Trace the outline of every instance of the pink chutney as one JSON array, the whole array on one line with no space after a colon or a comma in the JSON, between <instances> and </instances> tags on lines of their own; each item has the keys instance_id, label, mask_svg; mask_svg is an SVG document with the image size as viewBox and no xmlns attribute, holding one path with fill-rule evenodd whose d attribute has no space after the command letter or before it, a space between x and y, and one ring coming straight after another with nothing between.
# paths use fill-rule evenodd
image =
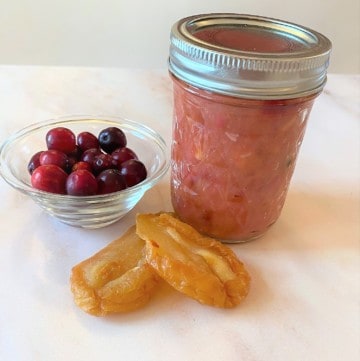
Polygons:
<instances>
[{"instance_id":1,"label":"pink chutney","mask_svg":"<svg viewBox=\"0 0 360 361\"><path fill-rule=\"evenodd\" d=\"M171 177L171 196L174 209L179 218L193 226L202 233L227 241L245 241L262 235L279 217L283 207L308 119L314 100L321 91L326 81L326 72L331 44L323 35L297 25L273 19L248 15L228 14L206 14L182 19L172 27L169 67L174 89L174 108Z\"/></svg>"},{"instance_id":2,"label":"pink chutney","mask_svg":"<svg viewBox=\"0 0 360 361\"><path fill-rule=\"evenodd\" d=\"M175 211L183 221L187 222L203 233L226 240L244 240L256 237L264 233L278 218L282 210L300 146L304 135L306 124L315 96L283 100L254 100L225 96L198 89L174 78L174 110L171 187L172 191L172 201Z\"/></svg>"}]
</instances>

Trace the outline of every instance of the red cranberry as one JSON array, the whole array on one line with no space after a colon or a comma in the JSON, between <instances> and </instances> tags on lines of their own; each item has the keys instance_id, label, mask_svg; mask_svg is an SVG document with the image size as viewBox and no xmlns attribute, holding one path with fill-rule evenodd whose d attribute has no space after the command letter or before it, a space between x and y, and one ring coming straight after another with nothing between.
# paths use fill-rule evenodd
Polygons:
<instances>
[{"instance_id":1,"label":"red cranberry","mask_svg":"<svg viewBox=\"0 0 360 361\"><path fill-rule=\"evenodd\" d=\"M72 167L71 171L74 172L77 170L84 169L90 171L88 172L92 172L92 167L90 163L82 161L78 161L80 162L75 163Z\"/></svg>"},{"instance_id":2,"label":"red cranberry","mask_svg":"<svg viewBox=\"0 0 360 361\"><path fill-rule=\"evenodd\" d=\"M65 170L68 174L71 173L73 166L80 160L82 153L82 152L79 146L77 144L76 147L75 151L74 151L69 154L68 153L68 158L67 165Z\"/></svg>"},{"instance_id":3,"label":"red cranberry","mask_svg":"<svg viewBox=\"0 0 360 361\"><path fill-rule=\"evenodd\" d=\"M66 154L70 154L76 150L76 139L74 133L70 129L62 127L57 127L48 131L46 135L46 143L48 149L55 149L62 152Z\"/></svg>"},{"instance_id":4,"label":"red cranberry","mask_svg":"<svg viewBox=\"0 0 360 361\"><path fill-rule=\"evenodd\" d=\"M55 165L49 164L51 165L41 165L34 170L31 176L31 183L34 188L44 191L54 193L62 194L66 194L66 183L67 175L65 171L59 167Z\"/></svg>"},{"instance_id":5,"label":"red cranberry","mask_svg":"<svg viewBox=\"0 0 360 361\"><path fill-rule=\"evenodd\" d=\"M112 159L110 155L108 154L100 154L95 157L92 164L92 167L94 174L98 174L104 170L108 169L113 168Z\"/></svg>"},{"instance_id":6,"label":"red cranberry","mask_svg":"<svg viewBox=\"0 0 360 361\"><path fill-rule=\"evenodd\" d=\"M40 156L40 164L43 165L47 165L51 164L56 165L63 169L65 171L68 163L68 158L65 153L62 152L54 149L50 149L52 150L43 151Z\"/></svg>"},{"instance_id":7,"label":"red cranberry","mask_svg":"<svg viewBox=\"0 0 360 361\"><path fill-rule=\"evenodd\" d=\"M75 150L72 152L68 154L69 159L70 157L76 160L76 161L80 160L81 156L83 152L81 148L77 145L76 144Z\"/></svg>"},{"instance_id":8,"label":"red cranberry","mask_svg":"<svg viewBox=\"0 0 360 361\"><path fill-rule=\"evenodd\" d=\"M96 156L103 154L99 148L92 148L87 150L82 154L82 155L80 159L82 161L88 162L88 163L92 164Z\"/></svg>"},{"instance_id":9,"label":"red cranberry","mask_svg":"<svg viewBox=\"0 0 360 361\"><path fill-rule=\"evenodd\" d=\"M98 138L100 145L100 146L105 152L110 154L111 153L116 149L118 148L125 147L127 142L126 137L123 131L120 129L116 127L110 127L105 129L100 132Z\"/></svg>"},{"instance_id":10,"label":"red cranberry","mask_svg":"<svg viewBox=\"0 0 360 361\"><path fill-rule=\"evenodd\" d=\"M132 159L122 163L122 164L120 172L124 176L126 183L127 187L130 187L135 185L139 183L144 180L147 176L147 172L145 167L143 163L138 160L134 159Z\"/></svg>"},{"instance_id":11,"label":"red cranberry","mask_svg":"<svg viewBox=\"0 0 360 361\"><path fill-rule=\"evenodd\" d=\"M77 163L77 159L73 157L68 157L66 166L65 170L69 175L72 171L73 166Z\"/></svg>"},{"instance_id":12,"label":"red cranberry","mask_svg":"<svg viewBox=\"0 0 360 361\"><path fill-rule=\"evenodd\" d=\"M27 166L28 171L30 174L31 175L36 168L40 166L40 156L43 151L38 151L40 152L35 153L31 158L28 164L28 168Z\"/></svg>"},{"instance_id":13,"label":"red cranberry","mask_svg":"<svg viewBox=\"0 0 360 361\"><path fill-rule=\"evenodd\" d=\"M74 196L85 196L96 195L98 186L97 181L95 177L92 173L87 170L83 169L79 169L71 173L68 177L66 183L66 188L67 194Z\"/></svg>"},{"instance_id":14,"label":"red cranberry","mask_svg":"<svg viewBox=\"0 0 360 361\"><path fill-rule=\"evenodd\" d=\"M78 134L77 139L77 143L83 152L89 149L94 148L99 148L99 142L97 137L93 134L89 132L82 132Z\"/></svg>"},{"instance_id":15,"label":"red cranberry","mask_svg":"<svg viewBox=\"0 0 360 361\"><path fill-rule=\"evenodd\" d=\"M129 148L125 147L121 148L116 149L111 155L113 164L113 165L119 168L120 169L121 168L121 164L128 160L133 159L138 159L138 158L135 152Z\"/></svg>"},{"instance_id":16,"label":"red cranberry","mask_svg":"<svg viewBox=\"0 0 360 361\"><path fill-rule=\"evenodd\" d=\"M98 188L98 194L105 194L120 191L126 188L126 183L124 178L121 174L119 170L115 169L108 169L103 171L97 176Z\"/></svg>"}]
</instances>

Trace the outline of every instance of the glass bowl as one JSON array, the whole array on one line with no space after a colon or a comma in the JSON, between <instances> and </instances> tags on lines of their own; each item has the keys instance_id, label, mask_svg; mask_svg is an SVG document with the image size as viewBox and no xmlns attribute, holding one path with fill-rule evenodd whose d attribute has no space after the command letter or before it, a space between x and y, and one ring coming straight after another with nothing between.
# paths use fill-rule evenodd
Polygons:
<instances>
[{"instance_id":1,"label":"glass bowl","mask_svg":"<svg viewBox=\"0 0 360 361\"><path fill-rule=\"evenodd\" d=\"M121 218L137 204L147 190L154 186L167 172L169 165L166 143L159 134L149 127L127 119L111 117L75 116L49 120L27 126L13 135L3 143L0 149L0 173L7 183L16 189L29 196L48 213L66 224L86 228L100 228L113 223ZM121 191L103 195L85 196L79 196L61 195L42 191L32 188L27 166L32 155L41 150L46 150L45 135L52 127L68 127L76 134L84 131L88 131L98 135L101 130L108 127L115 126L123 130L127 138L127 145L134 150L147 169L147 178L139 184Z\"/></svg>"}]
</instances>

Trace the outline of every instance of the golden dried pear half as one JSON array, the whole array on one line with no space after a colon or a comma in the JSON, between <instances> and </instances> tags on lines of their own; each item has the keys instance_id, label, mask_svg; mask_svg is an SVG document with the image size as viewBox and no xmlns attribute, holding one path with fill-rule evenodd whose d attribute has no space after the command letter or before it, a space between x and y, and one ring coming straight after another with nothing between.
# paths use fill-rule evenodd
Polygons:
<instances>
[{"instance_id":1,"label":"golden dried pear half","mask_svg":"<svg viewBox=\"0 0 360 361\"><path fill-rule=\"evenodd\" d=\"M111 313L125 312L134 310L139 308L146 304L151 296L159 279L156 273L147 263L145 259L145 241L138 237L133 226L120 238L112 242L93 256L73 267L70 278L71 288L76 304L87 313L98 316L102 316Z\"/></svg>"},{"instance_id":2,"label":"golden dried pear half","mask_svg":"<svg viewBox=\"0 0 360 361\"><path fill-rule=\"evenodd\" d=\"M229 247L216 240L202 235L189 225L167 213L163 213L159 215L147 214L138 214L137 219L137 226L136 231L139 236L146 241L146 258L148 262L158 273L161 277L177 290L195 299L203 304L219 307L229 308L237 305L248 295L250 284L250 277L243 264Z\"/></svg>"}]
</instances>

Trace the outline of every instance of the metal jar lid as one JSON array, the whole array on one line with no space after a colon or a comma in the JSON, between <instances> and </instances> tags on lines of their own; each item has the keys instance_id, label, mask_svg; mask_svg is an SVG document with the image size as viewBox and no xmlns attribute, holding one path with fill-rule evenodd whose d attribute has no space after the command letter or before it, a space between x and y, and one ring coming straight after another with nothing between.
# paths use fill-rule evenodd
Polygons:
<instances>
[{"instance_id":1,"label":"metal jar lid","mask_svg":"<svg viewBox=\"0 0 360 361\"><path fill-rule=\"evenodd\" d=\"M258 99L275 99L294 98L319 92L325 85L331 47L331 42L323 35L310 29L291 23L275 19L249 15L231 14L204 14L181 19L172 26L170 42L169 71L176 77L194 86L217 93L240 97Z\"/></svg>"}]
</instances>

